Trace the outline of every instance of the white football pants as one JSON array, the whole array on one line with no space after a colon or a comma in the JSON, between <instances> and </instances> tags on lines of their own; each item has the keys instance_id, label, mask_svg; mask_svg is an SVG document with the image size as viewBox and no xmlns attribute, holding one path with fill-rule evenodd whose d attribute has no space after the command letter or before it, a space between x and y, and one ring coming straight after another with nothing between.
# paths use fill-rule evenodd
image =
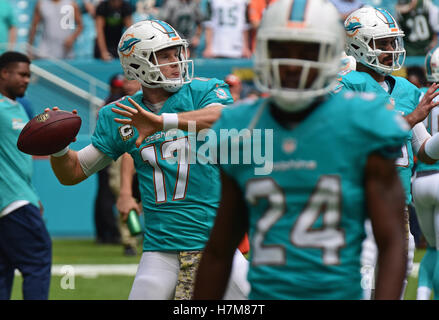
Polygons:
<instances>
[{"instance_id":1,"label":"white football pants","mask_svg":"<svg viewBox=\"0 0 439 320\"><path fill-rule=\"evenodd\" d=\"M177 283L180 266L178 260L177 253L155 252L143 252L128 300L173 300ZM226 300L246 300L250 290L250 286L247 280L248 262L239 250L236 250L233 261L233 265L228 286L224 298Z\"/></svg>"},{"instance_id":2,"label":"white football pants","mask_svg":"<svg viewBox=\"0 0 439 320\"><path fill-rule=\"evenodd\" d=\"M361 262L362 268L362 275L364 280L364 277L368 277L371 281L366 281L362 281L362 284L369 284L363 287L364 293L364 300L371 300L371 290L375 288L374 282L375 278L375 268L377 260L378 251L376 243L374 238L373 231L370 219L366 219L365 223L365 227L366 237L363 241L362 246ZM404 293L407 282L408 277L411 273L413 268L413 262L415 247L415 243L414 238L410 231L408 231L408 246L407 269L405 282L401 299L403 298Z\"/></svg>"}]
</instances>

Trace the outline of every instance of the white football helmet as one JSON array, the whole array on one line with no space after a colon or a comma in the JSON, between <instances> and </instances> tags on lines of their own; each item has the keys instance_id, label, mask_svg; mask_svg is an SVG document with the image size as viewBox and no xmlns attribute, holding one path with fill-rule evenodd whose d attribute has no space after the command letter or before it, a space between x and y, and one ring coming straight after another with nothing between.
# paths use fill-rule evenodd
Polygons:
<instances>
[{"instance_id":1,"label":"white football helmet","mask_svg":"<svg viewBox=\"0 0 439 320\"><path fill-rule=\"evenodd\" d=\"M439 82L439 46L437 46L429 51L425 59L425 65L426 75L427 81L432 82Z\"/></svg>"},{"instance_id":2,"label":"white football helmet","mask_svg":"<svg viewBox=\"0 0 439 320\"><path fill-rule=\"evenodd\" d=\"M193 75L193 60L188 60L187 41L181 38L175 29L166 22L159 20L145 20L134 24L125 31L120 40L118 47L118 52L121 64L127 78L131 80L137 80L144 86L150 88L162 88L170 92L175 92L179 90L183 84L191 83ZM160 50L172 47L179 47L179 61L163 64L158 64L156 54ZM180 74L180 78L166 78L160 70L161 67L178 63Z\"/></svg>"},{"instance_id":3,"label":"white football helmet","mask_svg":"<svg viewBox=\"0 0 439 320\"><path fill-rule=\"evenodd\" d=\"M355 58L360 63L374 70L382 75L390 74L394 71L401 69L405 58L405 51L403 41L404 34L398 25L396 21L389 12L384 9L365 6L351 13L346 19L344 23L346 34L346 54ZM376 48L375 40L394 37L393 51L386 51ZM388 66L379 62L378 57L383 53L388 53L392 54L392 65Z\"/></svg>"},{"instance_id":4,"label":"white football helmet","mask_svg":"<svg viewBox=\"0 0 439 320\"><path fill-rule=\"evenodd\" d=\"M333 88L336 82L336 75L340 68L345 36L343 27L339 20L339 14L331 2L326 0L279 0L270 5L264 13L257 35L257 41L254 59L255 83L259 90L269 93L279 106L286 111L300 111L309 106L315 98L325 94ZM302 59L281 58L273 58L268 45L272 41L317 44L319 49L317 61ZM282 66L301 66L299 85L295 88L282 86L279 69ZM317 70L317 76L310 86L306 85L311 68Z\"/></svg>"}]
</instances>

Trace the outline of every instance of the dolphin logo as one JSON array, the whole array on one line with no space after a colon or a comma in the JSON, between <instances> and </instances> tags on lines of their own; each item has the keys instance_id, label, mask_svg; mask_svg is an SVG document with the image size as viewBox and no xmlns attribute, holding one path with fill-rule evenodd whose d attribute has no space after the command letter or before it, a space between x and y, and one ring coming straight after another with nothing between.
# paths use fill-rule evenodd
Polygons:
<instances>
[{"instance_id":1,"label":"dolphin logo","mask_svg":"<svg viewBox=\"0 0 439 320\"><path fill-rule=\"evenodd\" d=\"M345 30L349 32L352 32L362 27L361 23L360 23L356 21L349 21L347 25L345 26Z\"/></svg>"},{"instance_id":2,"label":"dolphin logo","mask_svg":"<svg viewBox=\"0 0 439 320\"><path fill-rule=\"evenodd\" d=\"M140 42L141 40L137 38L130 38L126 40L124 40L124 41L120 47L119 46L119 51L122 52L128 51L132 49L134 45Z\"/></svg>"}]
</instances>

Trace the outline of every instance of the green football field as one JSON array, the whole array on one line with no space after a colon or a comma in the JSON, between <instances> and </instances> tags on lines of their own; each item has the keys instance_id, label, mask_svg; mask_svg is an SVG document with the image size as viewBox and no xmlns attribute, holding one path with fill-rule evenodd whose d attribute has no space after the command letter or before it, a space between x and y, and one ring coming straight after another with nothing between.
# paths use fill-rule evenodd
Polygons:
<instances>
[{"instance_id":1,"label":"green football field","mask_svg":"<svg viewBox=\"0 0 439 320\"><path fill-rule=\"evenodd\" d=\"M53 239L53 264L56 272L52 277L49 299L54 300L127 300L135 274L136 266L140 259L140 254L135 257L127 257L123 255L123 250L121 245L96 244L93 239ZM406 292L405 299L414 300L416 296L417 277L410 277ZM12 295L12 300L22 299L21 287L22 279L20 275L15 277ZM426 250L417 250L415 254L415 266L421 260Z\"/></svg>"}]
</instances>

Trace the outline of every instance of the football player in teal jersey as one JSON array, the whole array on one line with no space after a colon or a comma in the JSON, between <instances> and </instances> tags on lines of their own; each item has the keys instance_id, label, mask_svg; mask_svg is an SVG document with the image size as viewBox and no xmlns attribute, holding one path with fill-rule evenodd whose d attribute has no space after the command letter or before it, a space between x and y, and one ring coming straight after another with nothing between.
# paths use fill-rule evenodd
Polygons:
<instances>
[{"instance_id":1,"label":"football player in teal jersey","mask_svg":"<svg viewBox=\"0 0 439 320\"><path fill-rule=\"evenodd\" d=\"M0 300L10 300L16 268L23 275L22 289L23 299L42 300L47 300L49 296L52 256L52 242L42 217L43 209L36 190L32 184L33 162L32 157L19 151L17 147L17 141L21 131L29 120L28 116L23 106L17 101L17 97L23 97L30 81L31 74L30 67L31 60L25 55L19 52L7 51L0 56L0 134L1 138L0 149Z\"/></svg>"},{"instance_id":2,"label":"football player in teal jersey","mask_svg":"<svg viewBox=\"0 0 439 320\"><path fill-rule=\"evenodd\" d=\"M233 101L226 84L216 79L192 79L192 61L188 60L187 41L181 38L175 29L164 21L156 20L147 20L136 23L126 30L119 43L119 55L121 64L128 79L137 79L141 84L143 90L130 97L122 98L118 103L105 106L100 110L96 128L90 145L77 152L67 148L51 156L52 168L61 183L69 185L78 183L127 152L133 158L138 177L145 222L145 230L142 256L129 298L134 299L185 299L191 298L195 272L203 249L211 231L219 203L220 189L219 169L211 164L190 163L190 157L197 153L197 141L192 139L188 132L171 131L167 121L156 133L140 138L136 129L129 124L120 125L114 121L116 114L111 111L117 105L131 105L150 112L160 119L165 118L172 122L176 112L210 109L202 112L208 114ZM241 277L239 281L232 280L229 293L225 298L246 299L246 279ZM236 252L239 268L247 268L247 262L240 252Z\"/></svg>"},{"instance_id":3,"label":"football player in teal jersey","mask_svg":"<svg viewBox=\"0 0 439 320\"><path fill-rule=\"evenodd\" d=\"M438 191L439 183L439 163L429 165L419 162L416 168L416 176L413 182L413 196L416 212L421 230L427 242L427 249L420 264L418 279L417 300L429 300L431 295L432 287L435 293L439 291L439 267L437 250L439 249L439 195ZM439 46L429 51L425 59L425 63L426 77L429 84L439 82ZM430 113L428 117L424 120L424 124L428 132L432 135L436 134L439 130L439 108L435 107ZM427 87L419 88L424 93L428 91ZM435 299L439 298L437 294L434 294Z\"/></svg>"},{"instance_id":4,"label":"football player in teal jersey","mask_svg":"<svg viewBox=\"0 0 439 320\"><path fill-rule=\"evenodd\" d=\"M348 16L344 23L346 34L346 54L354 57L357 61L356 70L348 70L340 73L340 84L336 90L345 89L361 92L370 92L390 98L395 105L395 109L400 112L413 130L401 150L400 157L395 163L405 189L406 197L406 204L410 204L412 197L410 188L413 163L413 151L415 151L419 160L428 163L434 163L439 157L437 151L439 147L439 140L437 136L431 139L421 122L425 119L432 108L439 104L433 100L439 93L435 92L439 85L434 83L428 90L422 99L420 99L421 93L414 85L404 78L390 75L392 72L398 70L402 67L405 56L405 52L402 39L404 35L393 17L384 9L369 7L364 7L355 11ZM374 268L376 256L376 247L371 232L368 232L368 238L364 245L363 256L363 264L365 268ZM412 267L414 248L414 240L408 229L408 213L406 209L409 264L407 270L409 275ZM372 293L366 290L365 294L366 298Z\"/></svg>"},{"instance_id":5,"label":"football player in teal jersey","mask_svg":"<svg viewBox=\"0 0 439 320\"><path fill-rule=\"evenodd\" d=\"M405 272L404 241L404 192L393 163L397 153L408 136L408 126L398 114L391 110L388 99L371 94L357 94L349 92L333 96L328 95L336 79L344 41L343 29L338 20L337 11L328 0L278 0L267 9L257 34L257 45L255 55L255 80L260 89L271 94L270 98L234 108L224 108L220 118L213 127L215 134L225 129L249 130L249 138L268 140L272 134L272 164L256 164L253 158L250 163L233 164L221 162L222 192L221 203L210 239L205 249L197 276L194 298L213 299L221 297L226 287L235 248L243 234L248 228L251 247L248 279L251 285L250 299L362 299L362 281L360 271L360 259L361 245L364 238L364 219L370 216L380 249L376 299L399 299ZM221 140L217 146L221 150L230 143L242 153L246 140L232 138ZM265 168L272 168L259 176L255 171Z\"/></svg>"},{"instance_id":6,"label":"football player in teal jersey","mask_svg":"<svg viewBox=\"0 0 439 320\"><path fill-rule=\"evenodd\" d=\"M164 125L187 129L191 119L196 121L197 130L207 128L222 114L221 118L215 125L215 133L222 128L274 128L275 141L273 172L266 176L254 176L255 164L237 165L222 164L222 200L210 241L205 250L197 278L195 298L222 298L227 282L235 249L248 227L251 246L249 279L252 286L251 299L358 299L362 297L362 281L360 271L360 258L361 244L364 237L364 219L370 214L380 249L378 283L376 298L397 299L400 295L405 271L403 210L404 196L402 187L393 163L403 142L408 136L407 125L400 116L389 110L388 100L373 94L356 95L351 92L330 100L326 93L332 88L341 58L343 31L337 20L337 11L329 2L322 0L299 1L281 0L267 10L263 26L258 33L259 44L255 59L258 83L263 90L270 92L272 99L260 100L256 104L230 109L218 107L209 112L205 110L181 113L168 119L162 118L137 106L133 108L118 104L124 111L113 107L113 111L130 119L115 119L118 123L135 125L139 133L138 143Z\"/></svg>"}]
</instances>

